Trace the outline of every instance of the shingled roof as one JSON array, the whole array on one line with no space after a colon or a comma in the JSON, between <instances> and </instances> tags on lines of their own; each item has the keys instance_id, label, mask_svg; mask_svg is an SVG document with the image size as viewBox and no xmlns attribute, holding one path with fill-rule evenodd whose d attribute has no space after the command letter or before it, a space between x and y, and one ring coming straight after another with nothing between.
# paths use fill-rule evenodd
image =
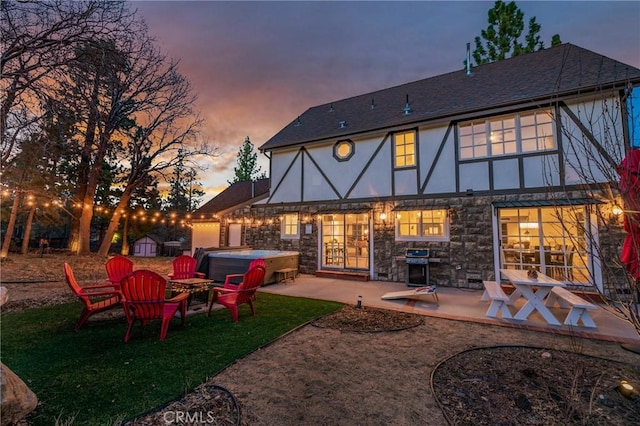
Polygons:
<instances>
[{"instance_id":1,"label":"shingled roof","mask_svg":"<svg viewBox=\"0 0 640 426\"><path fill-rule=\"evenodd\" d=\"M629 81L640 82L640 69L634 67L571 44L562 44L554 47L500 61L474 67L471 75L461 70L310 108L284 128L258 149L265 151L334 138L345 138L355 134L415 123L420 123L452 117L487 109L546 100L567 95L623 85ZM411 110L410 114L405 114L404 110L407 99Z\"/></svg>"},{"instance_id":2,"label":"shingled roof","mask_svg":"<svg viewBox=\"0 0 640 426\"><path fill-rule=\"evenodd\" d=\"M224 214L226 211L234 209L266 196L269 192L270 182L269 178L252 181L243 181L234 183L220 193L194 212L194 218L201 214Z\"/></svg>"}]
</instances>

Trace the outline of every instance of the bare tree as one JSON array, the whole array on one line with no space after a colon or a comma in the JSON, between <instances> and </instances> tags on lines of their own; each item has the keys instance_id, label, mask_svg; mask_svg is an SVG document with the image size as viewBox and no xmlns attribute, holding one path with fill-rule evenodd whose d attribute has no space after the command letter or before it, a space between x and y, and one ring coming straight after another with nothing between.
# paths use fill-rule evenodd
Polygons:
<instances>
[{"instance_id":1,"label":"bare tree","mask_svg":"<svg viewBox=\"0 0 640 426\"><path fill-rule=\"evenodd\" d=\"M2 137L2 150L0 156L0 166L4 167L15 153L15 144L18 137L41 117L40 101L45 98L57 77L57 72L67 64L73 54L74 46L84 41L98 39L114 32L114 23L125 22L131 15L125 3L120 1L108 2L93 0L69 2L64 0L46 1L9 1L0 2L0 39L2 43L0 54L0 86L1 90L0 115L0 129Z\"/></svg>"},{"instance_id":2,"label":"bare tree","mask_svg":"<svg viewBox=\"0 0 640 426\"><path fill-rule=\"evenodd\" d=\"M98 253L106 256L110 247L112 238L118 228L121 217L136 189L140 189L151 183L151 176L162 175L184 161L191 161L195 156L213 154L212 149L205 143L198 145L197 139L202 120L194 115L192 108L195 98L189 83L182 75L177 72L176 64L171 64L163 75L163 79L166 83L157 94L165 101L136 114L136 120L143 124L133 126L129 134L125 152L129 167L127 171L125 188L111 219Z\"/></svg>"},{"instance_id":3,"label":"bare tree","mask_svg":"<svg viewBox=\"0 0 640 426\"><path fill-rule=\"evenodd\" d=\"M48 1L1 1L0 6L0 38L2 45L0 52L0 168L4 171L20 151L20 140L28 140L31 134L39 132L45 108L58 79L73 56L75 46L84 41L97 39L123 31L117 24L127 22L132 15L124 2L107 2L91 0L72 2L62 0ZM23 191L20 186L26 179L14 180L16 195L0 257L6 257L14 227L20 195Z\"/></svg>"},{"instance_id":4,"label":"bare tree","mask_svg":"<svg viewBox=\"0 0 640 426\"><path fill-rule=\"evenodd\" d=\"M108 156L123 151L123 142L139 144L141 153L156 152L148 158L140 158L140 153L128 148L128 155L121 159L122 165L130 171L127 187L133 185L130 190L148 180L144 173L154 171L153 160L163 153L170 153L177 145L191 141L195 122L199 124L200 119L193 119L192 104L195 100L188 82L177 70L177 63L169 60L161 53L148 33L143 21L128 25L129 31L119 35L118 39L103 39L84 43L77 47L74 61L69 64L68 73L59 84L56 107L60 114L75 117L77 136L71 140L76 147L78 180L74 202L81 207L73 211L76 222L72 223L71 249L80 254L90 253L89 240L93 216L93 207L102 167ZM104 241L110 241L113 230L108 230ZM123 198L131 197L131 192L125 188ZM158 141L159 146L154 146L150 141ZM180 125L187 130L179 132ZM172 165L173 158L165 162Z\"/></svg>"},{"instance_id":5,"label":"bare tree","mask_svg":"<svg viewBox=\"0 0 640 426\"><path fill-rule=\"evenodd\" d=\"M560 102L558 106L564 118L559 125L563 142L563 164L547 164L548 183L551 187L554 181L553 176L562 172L566 180L565 191L552 194L559 199L569 199L584 196L604 202L592 205L589 212L595 223L580 217L569 218L572 223L579 226L578 232L572 236L574 246L584 245L591 254L592 262L591 269L601 269L602 289L597 284L595 275L591 274L589 284L600 293L610 311L632 324L640 335L640 307L638 303L638 281L621 260L620 256L622 243L626 235L621 218L611 208L616 205L637 206L640 200L627 197L639 197L640 193L621 193L619 189L621 178L618 168L627 154L630 141L637 140L640 135L634 134L634 123L640 123L640 111L627 108L626 99L631 92L631 86L627 86L624 96L619 96L618 90L602 91L599 96L571 106ZM625 211L626 220L635 221L634 226L640 226L637 208ZM640 239L635 248L636 256L640 256ZM587 240L581 243L579 236L586 236ZM587 185L577 185L578 181ZM593 228L597 224L597 233Z\"/></svg>"}]
</instances>

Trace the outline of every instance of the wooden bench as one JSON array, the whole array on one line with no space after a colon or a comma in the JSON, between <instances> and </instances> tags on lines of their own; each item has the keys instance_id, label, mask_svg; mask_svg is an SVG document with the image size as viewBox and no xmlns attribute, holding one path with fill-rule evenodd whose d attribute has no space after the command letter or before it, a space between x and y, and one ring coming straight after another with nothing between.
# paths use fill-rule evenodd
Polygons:
<instances>
[{"instance_id":1,"label":"wooden bench","mask_svg":"<svg viewBox=\"0 0 640 426\"><path fill-rule=\"evenodd\" d=\"M483 281L483 283L485 290L482 296L481 300L485 301L490 300L491 302L485 316L497 318L498 312L500 312L503 318L512 318L511 312L509 310L508 305L509 297L504 292L500 284L494 281Z\"/></svg>"},{"instance_id":2,"label":"wooden bench","mask_svg":"<svg viewBox=\"0 0 640 426\"><path fill-rule=\"evenodd\" d=\"M553 287L544 304L548 307L552 307L556 304L562 308L571 308L564 322L565 325L578 326L580 321L586 327L597 328L591 316L588 311L597 309L597 306L583 299L579 296L564 288L559 286L557 287Z\"/></svg>"},{"instance_id":3,"label":"wooden bench","mask_svg":"<svg viewBox=\"0 0 640 426\"><path fill-rule=\"evenodd\" d=\"M291 278L294 282L297 275L298 270L295 268L282 268L284 269L275 270L274 272L276 276L276 280L279 284L281 282L286 283L286 280L290 278Z\"/></svg>"}]
</instances>

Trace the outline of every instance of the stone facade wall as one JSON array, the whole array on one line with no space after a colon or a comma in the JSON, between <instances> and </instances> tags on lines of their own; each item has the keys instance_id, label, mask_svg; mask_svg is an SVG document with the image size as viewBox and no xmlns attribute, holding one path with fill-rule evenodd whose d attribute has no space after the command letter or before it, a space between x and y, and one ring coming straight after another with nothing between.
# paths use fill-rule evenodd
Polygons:
<instances>
[{"instance_id":1,"label":"stone facade wall","mask_svg":"<svg viewBox=\"0 0 640 426\"><path fill-rule=\"evenodd\" d=\"M318 268L319 212L370 209L373 219L373 280L404 282L406 277L405 251L410 248L429 248L431 257L440 259L439 263L430 263L430 279L439 285L462 288L482 288L482 280L495 280L494 263L492 202L529 201L587 197L583 192L550 194L546 192L495 196L463 196L439 199L412 199L392 202L336 203L278 206L262 206L258 205L231 213L226 218L227 222L240 221L244 224L242 244L258 249L291 250L300 252L300 273L313 274ZM449 212L449 241L437 242L396 241L393 216L397 211L412 209L444 209ZM619 253L624 233L621 220L610 222L601 220L597 227L601 230L599 251L605 264L614 265ZM280 216L291 212L298 212L301 220L300 239L280 239ZM606 275L619 276L619 268L607 268ZM379 216L384 211L389 219L383 221Z\"/></svg>"}]
</instances>

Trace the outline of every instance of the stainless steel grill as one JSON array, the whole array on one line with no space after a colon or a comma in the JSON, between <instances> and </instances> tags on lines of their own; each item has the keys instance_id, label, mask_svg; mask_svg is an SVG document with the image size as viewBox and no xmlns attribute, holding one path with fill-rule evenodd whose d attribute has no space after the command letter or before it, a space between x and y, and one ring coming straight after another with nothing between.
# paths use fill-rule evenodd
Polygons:
<instances>
[{"instance_id":1,"label":"stainless steel grill","mask_svg":"<svg viewBox=\"0 0 640 426\"><path fill-rule=\"evenodd\" d=\"M429 285L429 249L407 249L405 253L406 267L406 286L418 286L420 287Z\"/></svg>"}]
</instances>

